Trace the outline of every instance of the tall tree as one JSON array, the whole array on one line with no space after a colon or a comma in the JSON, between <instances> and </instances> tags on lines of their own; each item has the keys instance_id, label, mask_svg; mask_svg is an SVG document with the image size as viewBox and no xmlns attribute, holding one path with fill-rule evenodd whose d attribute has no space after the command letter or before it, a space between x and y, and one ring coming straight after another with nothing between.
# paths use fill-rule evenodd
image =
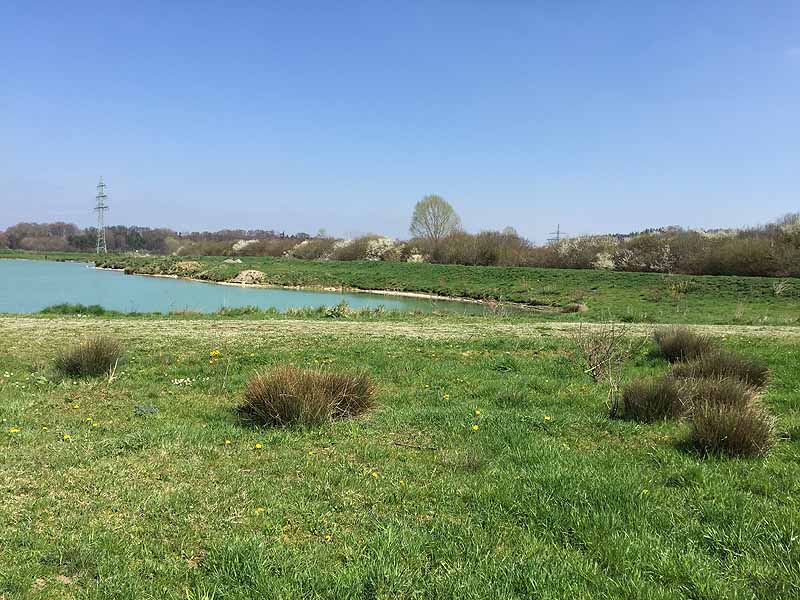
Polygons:
<instances>
[{"instance_id":1,"label":"tall tree","mask_svg":"<svg viewBox=\"0 0 800 600\"><path fill-rule=\"evenodd\" d=\"M451 205L438 195L427 195L416 204L411 221L410 232L413 237L420 238L436 243L452 233L461 229L461 220Z\"/></svg>"}]
</instances>

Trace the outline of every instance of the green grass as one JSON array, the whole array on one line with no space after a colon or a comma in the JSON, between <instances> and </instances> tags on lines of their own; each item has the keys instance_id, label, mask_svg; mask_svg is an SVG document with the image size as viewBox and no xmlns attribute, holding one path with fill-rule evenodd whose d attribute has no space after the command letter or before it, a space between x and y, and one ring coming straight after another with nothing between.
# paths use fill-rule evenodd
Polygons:
<instances>
[{"instance_id":1,"label":"green grass","mask_svg":"<svg viewBox=\"0 0 800 600\"><path fill-rule=\"evenodd\" d=\"M0 368L0 597L15 598L554 598L791 598L800 596L800 483L796 475L800 456L800 348L793 339L726 337L723 346L766 360L774 375L765 399L785 437L765 460L705 458L682 448L689 429L675 422L644 425L606 418L606 389L591 382L575 359L570 340L543 329L540 335L464 334L442 339L382 332L391 322L355 331L338 322L276 323L267 335L257 321L181 321L67 316L3 320L3 364ZM241 422L234 413L248 378L260 368L285 362L305 367L369 370L376 384L378 407L360 419L303 429L258 429ZM96 328L116 335L127 348L115 379L53 383L47 367L59 348ZM642 350L627 367L624 378L661 376L669 365Z\"/></svg>"},{"instance_id":2,"label":"green grass","mask_svg":"<svg viewBox=\"0 0 800 600\"><path fill-rule=\"evenodd\" d=\"M99 265L142 274L175 274L220 282L230 280L243 270L253 269L265 272L265 282L276 285L315 287L341 287L366 290L374 289L424 293L480 299L499 299L509 302L529 304L539 309L515 317L522 320L601 321L612 319L630 322L657 323L800 325L800 280L791 280L789 288L778 296L772 288L777 279L758 277L694 276L576 270L492 267L374 262L307 261L264 257L242 257L240 264L224 263L225 257L152 257L108 256ZM47 258L59 260L94 260L97 256L65 253L48 253ZM589 306L589 312L561 314L560 308L576 302ZM43 254L0 252L0 257L43 258ZM180 268L179 262L198 261L199 267L190 271Z\"/></svg>"}]
</instances>

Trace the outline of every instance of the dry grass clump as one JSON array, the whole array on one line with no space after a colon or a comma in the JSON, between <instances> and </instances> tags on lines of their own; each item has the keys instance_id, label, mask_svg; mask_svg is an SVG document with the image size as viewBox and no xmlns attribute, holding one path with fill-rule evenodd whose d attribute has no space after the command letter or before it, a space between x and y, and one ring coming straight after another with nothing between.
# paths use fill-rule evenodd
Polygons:
<instances>
[{"instance_id":1,"label":"dry grass clump","mask_svg":"<svg viewBox=\"0 0 800 600\"><path fill-rule=\"evenodd\" d=\"M703 404L710 404L734 408L743 407L759 401L759 394L758 389L738 379L730 378L713 378L686 380L682 387L685 405L690 408Z\"/></svg>"},{"instance_id":2,"label":"dry grass clump","mask_svg":"<svg viewBox=\"0 0 800 600\"><path fill-rule=\"evenodd\" d=\"M373 406L374 387L368 375L362 372L342 372L336 373L319 370L302 369L292 365L281 365L255 375L248 383L244 395L244 401L239 407L239 412L254 422L263 426L316 425L361 414Z\"/></svg>"},{"instance_id":3,"label":"dry grass clump","mask_svg":"<svg viewBox=\"0 0 800 600\"><path fill-rule=\"evenodd\" d=\"M769 381L769 369L763 361L733 352L716 348L710 339L696 335L685 328L678 327L655 331L654 336L662 354L671 362L675 363L667 376L657 380L636 380L624 387L620 405L612 403L610 415L646 423L663 420L687 418L690 423L688 444L702 454L716 454L734 457L760 457L765 455L776 442L775 420L761 401L760 392Z\"/></svg>"},{"instance_id":4,"label":"dry grass clump","mask_svg":"<svg viewBox=\"0 0 800 600\"><path fill-rule=\"evenodd\" d=\"M678 381L668 376L658 379L641 379L632 381L622 391L622 413L610 416L647 423L670 419L679 419L686 413L687 409L685 392Z\"/></svg>"},{"instance_id":5,"label":"dry grass clump","mask_svg":"<svg viewBox=\"0 0 800 600\"><path fill-rule=\"evenodd\" d=\"M714 343L709 337L696 334L687 327L671 327L656 330L653 335L661 354L671 363L696 359L715 349Z\"/></svg>"},{"instance_id":6,"label":"dry grass clump","mask_svg":"<svg viewBox=\"0 0 800 600\"><path fill-rule=\"evenodd\" d=\"M758 389L738 379L728 377L723 379L703 379L687 382L686 389L691 405L691 423L690 442L693 447L704 454L723 454L734 457L742 456L756 457L765 455L775 442L775 421L761 402Z\"/></svg>"},{"instance_id":7,"label":"dry grass clump","mask_svg":"<svg viewBox=\"0 0 800 600\"><path fill-rule=\"evenodd\" d=\"M733 457L763 457L775 443L775 420L759 402L755 401L740 405L710 401L703 401L694 406L689 440L695 449L705 454L722 454Z\"/></svg>"},{"instance_id":8,"label":"dry grass clump","mask_svg":"<svg viewBox=\"0 0 800 600\"><path fill-rule=\"evenodd\" d=\"M562 307L560 313L580 313L587 312L589 309L587 305L582 303L571 303Z\"/></svg>"},{"instance_id":9,"label":"dry grass clump","mask_svg":"<svg viewBox=\"0 0 800 600\"><path fill-rule=\"evenodd\" d=\"M673 376L680 378L703 379L736 379L754 387L763 388L769 381L769 370L767 365L761 360L725 350L716 350L691 361L679 363L673 366L672 372Z\"/></svg>"},{"instance_id":10,"label":"dry grass clump","mask_svg":"<svg viewBox=\"0 0 800 600\"><path fill-rule=\"evenodd\" d=\"M123 354L122 346L118 340L104 336L98 336L84 340L77 344L60 352L55 358L54 367L56 372L63 376L72 378L89 377L112 374Z\"/></svg>"}]
</instances>

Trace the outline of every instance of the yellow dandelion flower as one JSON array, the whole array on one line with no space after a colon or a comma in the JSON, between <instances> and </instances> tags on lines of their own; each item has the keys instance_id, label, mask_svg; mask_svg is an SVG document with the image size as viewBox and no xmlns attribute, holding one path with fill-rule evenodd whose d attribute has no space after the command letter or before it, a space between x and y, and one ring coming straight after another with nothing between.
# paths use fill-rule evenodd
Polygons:
<instances>
[{"instance_id":1,"label":"yellow dandelion flower","mask_svg":"<svg viewBox=\"0 0 800 600\"><path fill-rule=\"evenodd\" d=\"M17 433L21 430L19 428L13 427L8 430L9 433Z\"/></svg>"},{"instance_id":2,"label":"yellow dandelion flower","mask_svg":"<svg viewBox=\"0 0 800 600\"><path fill-rule=\"evenodd\" d=\"M480 416L481 415L481 411L479 410L475 410L475 414L476 416Z\"/></svg>"},{"instance_id":3,"label":"yellow dandelion flower","mask_svg":"<svg viewBox=\"0 0 800 600\"><path fill-rule=\"evenodd\" d=\"M48 427L47 426L43 426L42 429L44 431L48 431Z\"/></svg>"},{"instance_id":4,"label":"yellow dandelion flower","mask_svg":"<svg viewBox=\"0 0 800 600\"><path fill-rule=\"evenodd\" d=\"M90 425L93 427L98 427L98 423L94 422Z\"/></svg>"},{"instance_id":5,"label":"yellow dandelion flower","mask_svg":"<svg viewBox=\"0 0 800 600\"><path fill-rule=\"evenodd\" d=\"M372 471L371 474L372 477L376 479L379 477L379 473L376 471Z\"/></svg>"},{"instance_id":6,"label":"yellow dandelion flower","mask_svg":"<svg viewBox=\"0 0 800 600\"><path fill-rule=\"evenodd\" d=\"M544 417L544 421L546 422L550 422L551 421L551 417L549 415L545 415Z\"/></svg>"},{"instance_id":7,"label":"yellow dandelion flower","mask_svg":"<svg viewBox=\"0 0 800 600\"><path fill-rule=\"evenodd\" d=\"M325 535L325 540L326 542L330 542L332 540L332 536L328 534L329 535Z\"/></svg>"},{"instance_id":8,"label":"yellow dandelion flower","mask_svg":"<svg viewBox=\"0 0 800 600\"><path fill-rule=\"evenodd\" d=\"M74 409L78 409L80 408L80 404L74 404L72 408Z\"/></svg>"},{"instance_id":9,"label":"yellow dandelion flower","mask_svg":"<svg viewBox=\"0 0 800 600\"><path fill-rule=\"evenodd\" d=\"M226 439L224 443L226 444L224 445L230 445L232 443L230 439Z\"/></svg>"},{"instance_id":10,"label":"yellow dandelion flower","mask_svg":"<svg viewBox=\"0 0 800 600\"><path fill-rule=\"evenodd\" d=\"M256 443L254 447L256 448L254 449L260 449L262 448L262 444L260 443Z\"/></svg>"},{"instance_id":11,"label":"yellow dandelion flower","mask_svg":"<svg viewBox=\"0 0 800 600\"><path fill-rule=\"evenodd\" d=\"M473 431L478 431L479 429L479 425L475 424L471 426Z\"/></svg>"},{"instance_id":12,"label":"yellow dandelion flower","mask_svg":"<svg viewBox=\"0 0 800 600\"><path fill-rule=\"evenodd\" d=\"M71 435L67 434L63 434L63 440L67 441L71 440Z\"/></svg>"},{"instance_id":13,"label":"yellow dandelion flower","mask_svg":"<svg viewBox=\"0 0 800 600\"><path fill-rule=\"evenodd\" d=\"M263 507L257 507L255 510L256 513L258 514L262 514L265 510L265 508Z\"/></svg>"}]
</instances>

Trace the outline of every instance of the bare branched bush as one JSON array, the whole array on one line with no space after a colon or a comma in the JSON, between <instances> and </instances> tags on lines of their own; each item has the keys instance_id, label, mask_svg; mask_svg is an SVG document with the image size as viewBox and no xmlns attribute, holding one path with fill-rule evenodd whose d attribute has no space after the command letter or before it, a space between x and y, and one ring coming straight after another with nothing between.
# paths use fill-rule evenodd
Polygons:
<instances>
[{"instance_id":1,"label":"bare branched bush","mask_svg":"<svg viewBox=\"0 0 800 600\"><path fill-rule=\"evenodd\" d=\"M587 332L583 327L579 328L578 333L573 337L585 367L585 372L596 382L604 382L608 387L608 405L610 414L615 415L620 412L620 392L622 366L628 359L641 349L646 342L646 338L631 336L629 326L611 323Z\"/></svg>"},{"instance_id":2,"label":"bare branched bush","mask_svg":"<svg viewBox=\"0 0 800 600\"><path fill-rule=\"evenodd\" d=\"M656 330L653 335L661 353L669 362L675 362L695 359L714 349L714 343L709 337L696 334L686 327L671 327Z\"/></svg>"},{"instance_id":3,"label":"bare branched bush","mask_svg":"<svg viewBox=\"0 0 800 600\"><path fill-rule=\"evenodd\" d=\"M675 300L683 299L689 292L691 288L691 283L687 280L678 279L670 282L669 287L671 297Z\"/></svg>"},{"instance_id":4,"label":"bare branched bush","mask_svg":"<svg viewBox=\"0 0 800 600\"><path fill-rule=\"evenodd\" d=\"M54 362L54 368L56 372L65 377L78 378L105 375L112 376L123 354L123 350L119 341L105 336L99 336L84 340L77 344L59 353Z\"/></svg>"},{"instance_id":5,"label":"bare branched bush","mask_svg":"<svg viewBox=\"0 0 800 600\"><path fill-rule=\"evenodd\" d=\"M506 316L507 310L502 300L503 299L497 299L490 297L486 297L482 300L482 304L486 313L487 314L495 316Z\"/></svg>"},{"instance_id":6,"label":"bare branched bush","mask_svg":"<svg viewBox=\"0 0 800 600\"><path fill-rule=\"evenodd\" d=\"M611 323L590 330L580 327L574 338L576 345L585 365L585 372L591 376L594 381L603 380L609 372L622 364L643 346L644 341L641 336L635 337L631 335L631 327L625 324Z\"/></svg>"},{"instance_id":7,"label":"bare branched bush","mask_svg":"<svg viewBox=\"0 0 800 600\"><path fill-rule=\"evenodd\" d=\"M266 426L315 425L359 415L372 407L375 389L368 375L362 372L333 372L303 369L290 365L281 365L253 376L245 390L243 403L239 407L239 412L255 423Z\"/></svg>"}]
</instances>

